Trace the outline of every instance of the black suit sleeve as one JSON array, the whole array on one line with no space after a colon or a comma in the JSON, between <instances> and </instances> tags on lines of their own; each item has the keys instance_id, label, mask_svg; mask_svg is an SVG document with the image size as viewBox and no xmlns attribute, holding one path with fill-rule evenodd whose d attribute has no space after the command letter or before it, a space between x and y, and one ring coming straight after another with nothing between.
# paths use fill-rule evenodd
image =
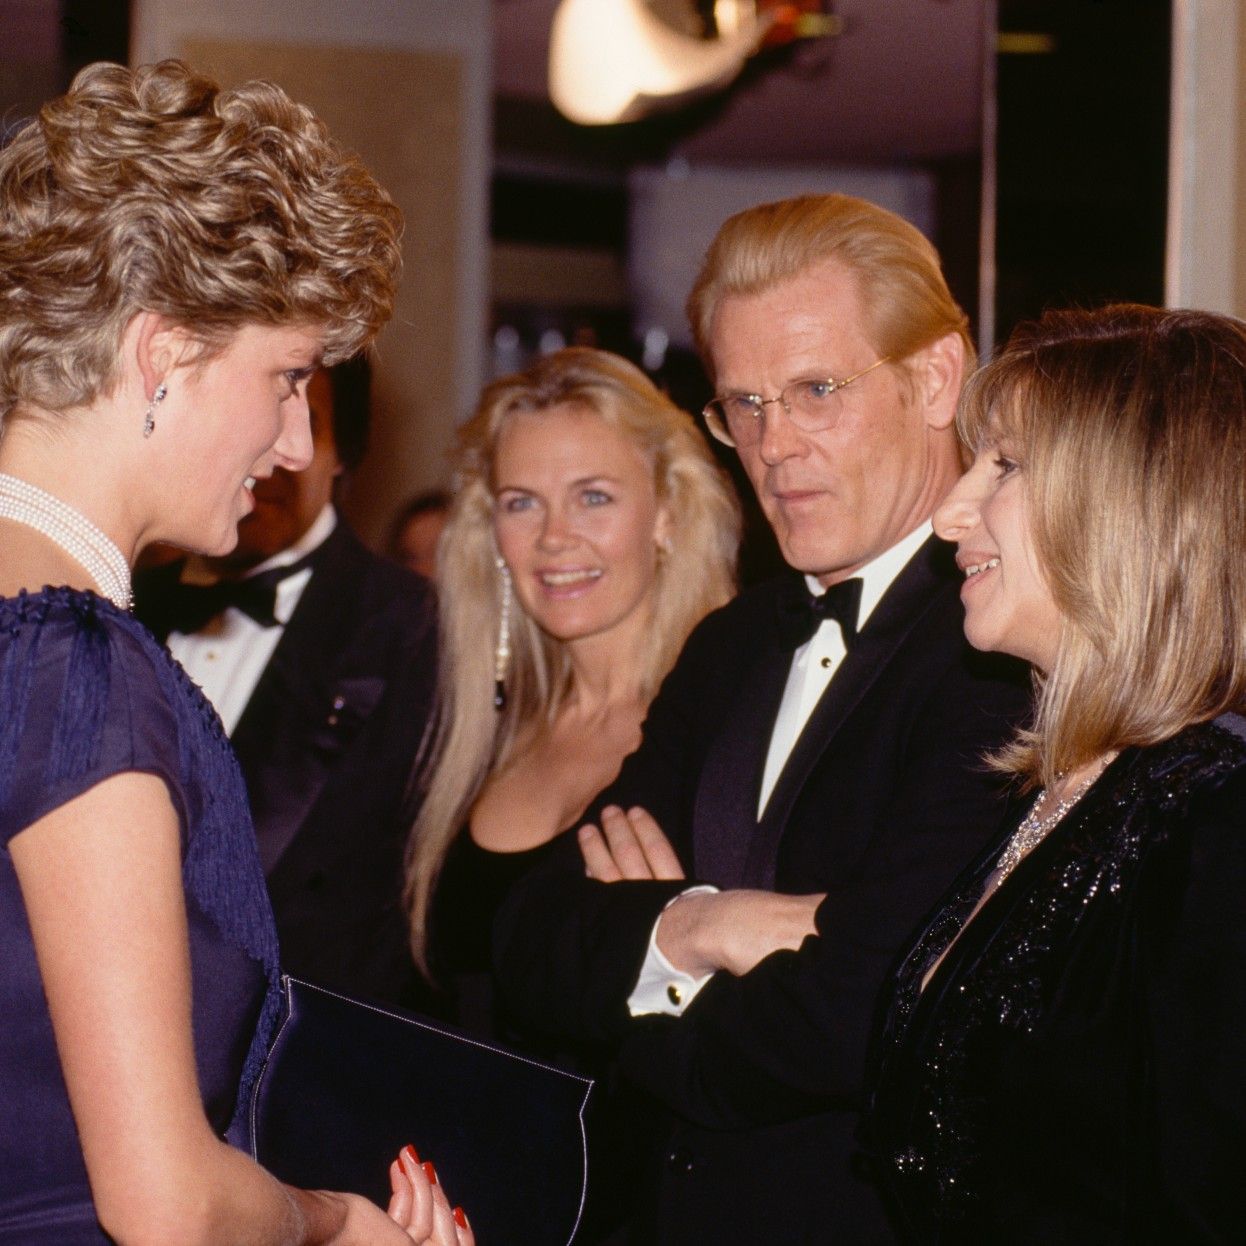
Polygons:
<instances>
[{"instance_id":1,"label":"black suit sleeve","mask_svg":"<svg viewBox=\"0 0 1246 1246\"><path fill-rule=\"evenodd\" d=\"M960 675L952 672L934 691L920 717L924 729L909 741L892 800L879 810L875 833L886 850L869 855L868 867L828 893L815 916L817 932L796 951L774 953L746 975L717 974L680 1019L652 1018L634 1021L622 1047L622 1060L629 1075L682 1116L709 1128L751 1127L858 1102L873 1016L890 967L929 908L983 844L984 827L993 830L1007 814L1000 783L980 762L990 723L1014 718L1020 710L1018 689L1006 683L985 683L970 697Z\"/></svg>"}]
</instances>

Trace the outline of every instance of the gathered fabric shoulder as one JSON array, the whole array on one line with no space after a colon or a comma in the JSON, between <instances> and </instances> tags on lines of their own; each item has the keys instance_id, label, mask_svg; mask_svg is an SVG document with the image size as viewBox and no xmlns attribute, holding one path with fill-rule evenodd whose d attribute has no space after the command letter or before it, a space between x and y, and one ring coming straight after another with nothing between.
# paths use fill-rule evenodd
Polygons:
<instances>
[{"instance_id":1,"label":"gathered fabric shoulder","mask_svg":"<svg viewBox=\"0 0 1246 1246\"><path fill-rule=\"evenodd\" d=\"M195 811L186 807L186 781L191 763L191 735L179 721L178 704L185 706L184 715L210 739L217 738L222 758L229 750L215 714L182 671L139 623L91 593L65 589L47 589L0 600L0 840L4 841L109 776L130 771L151 772L164 780L181 820L184 854Z\"/></svg>"},{"instance_id":2,"label":"gathered fabric shoulder","mask_svg":"<svg viewBox=\"0 0 1246 1246\"><path fill-rule=\"evenodd\" d=\"M217 713L183 669L139 621L93 593L62 587L0 599L0 850L40 818L114 775L135 772L152 774L163 780L180 821L183 883L187 894L227 939L264 968L269 985L256 1036L246 1062L240 1104L261 1063L280 1005L277 937L256 846L243 776Z\"/></svg>"}]
</instances>

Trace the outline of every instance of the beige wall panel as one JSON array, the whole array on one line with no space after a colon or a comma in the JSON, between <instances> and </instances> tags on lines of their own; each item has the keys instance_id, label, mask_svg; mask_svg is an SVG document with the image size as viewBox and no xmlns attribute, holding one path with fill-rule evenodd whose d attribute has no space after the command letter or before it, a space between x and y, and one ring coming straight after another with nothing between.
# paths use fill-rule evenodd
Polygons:
<instances>
[{"instance_id":1,"label":"beige wall panel","mask_svg":"<svg viewBox=\"0 0 1246 1246\"><path fill-rule=\"evenodd\" d=\"M1246 119L1246 33L1246 22L1239 13L1237 30L1236 67L1236 116L1238 120L1236 136L1236 168L1235 205L1236 209L1235 286L1236 292L1234 314L1241 318L1246 318Z\"/></svg>"},{"instance_id":2,"label":"beige wall panel","mask_svg":"<svg viewBox=\"0 0 1246 1246\"><path fill-rule=\"evenodd\" d=\"M381 336L375 362L371 448L352 484L344 509L365 539L377 544L391 515L412 491L444 481L446 456L456 418L456 292L462 136L462 63L454 53L376 48L290 45L195 38L182 41L181 55L227 84L267 76L323 117L335 137L357 152L401 207L405 218L404 275L393 320Z\"/></svg>"},{"instance_id":3,"label":"beige wall panel","mask_svg":"<svg viewBox=\"0 0 1246 1246\"><path fill-rule=\"evenodd\" d=\"M1242 49L1246 33L1245 0L1173 0L1172 79L1165 301L1168 306L1193 307L1227 314L1243 315L1243 212L1246 208L1242 193L1246 131L1241 110L1244 84Z\"/></svg>"}]
</instances>

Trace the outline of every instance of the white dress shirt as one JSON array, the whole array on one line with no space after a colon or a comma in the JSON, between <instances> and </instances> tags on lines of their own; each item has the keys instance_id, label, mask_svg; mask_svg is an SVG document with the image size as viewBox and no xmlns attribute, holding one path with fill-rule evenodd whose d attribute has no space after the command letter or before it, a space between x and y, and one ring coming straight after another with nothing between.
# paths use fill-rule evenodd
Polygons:
<instances>
[{"instance_id":1,"label":"white dress shirt","mask_svg":"<svg viewBox=\"0 0 1246 1246\"><path fill-rule=\"evenodd\" d=\"M813 711L847 652L837 620L823 620L812 638L795 651L772 732L760 790L757 815L760 820L783 769ZM680 1015L713 974L694 977L673 967L657 946L657 926L655 922L637 982L627 1002L632 1016L654 1013ZM862 584L857 626L861 629L877 604L911 558L933 532L928 521L856 573ZM824 589L814 577L805 576L810 593L819 595ZM718 889L704 885L683 891L680 896Z\"/></svg>"},{"instance_id":2,"label":"white dress shirt","mask_svg":"<svg viewBox=\"0 0 1246 1246\"><path fill-rule=\"evenodd\" d=\"M227 734L232 734L311 577L312 569L307 567L277 584L274 613L279 625L266 628L240 610L230 606L197 633L170 632L167 642L169 650L203 691L220 716ZM336 526L337 516L332 504L327 504L300 540L249 570L246 578L299 561L323 544ZM183 579L205 581L210 579L201 560L190 559L183 572Z\"/></svg>"}]
</instances>

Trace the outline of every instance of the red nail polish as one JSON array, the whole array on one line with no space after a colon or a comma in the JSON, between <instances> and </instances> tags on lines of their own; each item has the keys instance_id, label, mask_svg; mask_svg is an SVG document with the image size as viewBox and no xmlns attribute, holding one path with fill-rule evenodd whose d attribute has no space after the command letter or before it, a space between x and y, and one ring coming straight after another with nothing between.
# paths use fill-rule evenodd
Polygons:
<instances>
[{"instance_id":1,"label":"red nail polish","mask_svg":"<svg viewBox=\"0 0 1246 1246\"><path fill-rule=\"evenodd\" d=\"M412 1145L408 1144L402 1148L401 1155L406 1157L413 1166L419 1165L420 1161L417 1153Z\"/></svg>"},{"instance_id":2,"label":"red nail polish","mask_svg":"<svg viewBox=\"0 0 1246 1246\"><path fill-rule=\"evenodd\" d=\"M422 1166L426 1177L431 1185L435 1186L438 1184L436 1171L434 1165L431 1161L425 1161Z\"/></svg>"},{"instance_id":3,"label":"red nail polish","mask_svg":"<svg viewBox=\"0 0 1246 1246\"><path fill-rule=\"evenodd\" d=\"M455 1207L452 1214L455 1221L458 1226L465 1229L468 1228L468 1222L465 1213L461 1207Z\"/></svg>"}]
</instances>

